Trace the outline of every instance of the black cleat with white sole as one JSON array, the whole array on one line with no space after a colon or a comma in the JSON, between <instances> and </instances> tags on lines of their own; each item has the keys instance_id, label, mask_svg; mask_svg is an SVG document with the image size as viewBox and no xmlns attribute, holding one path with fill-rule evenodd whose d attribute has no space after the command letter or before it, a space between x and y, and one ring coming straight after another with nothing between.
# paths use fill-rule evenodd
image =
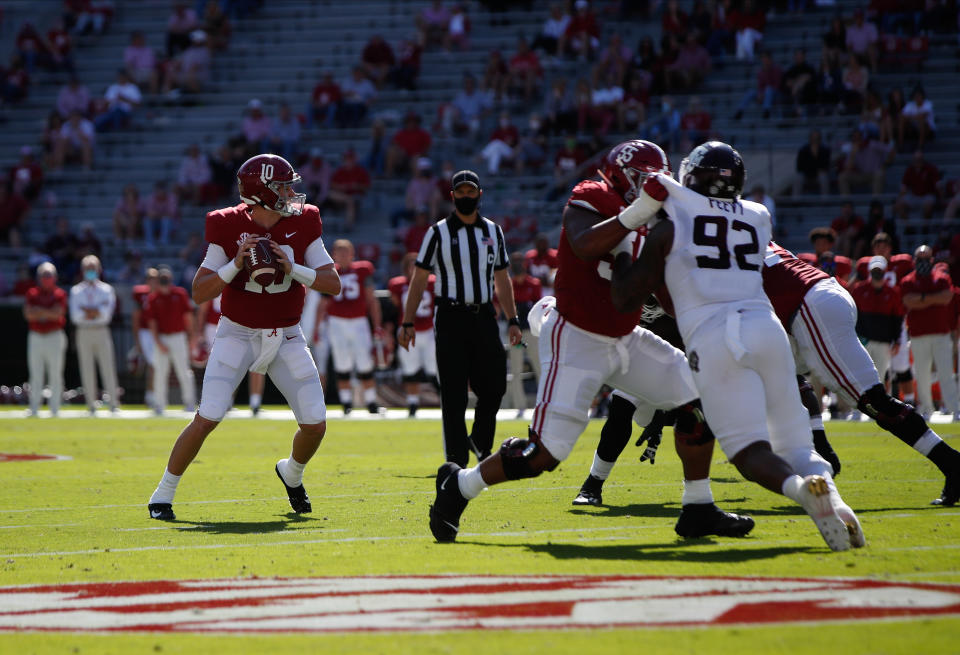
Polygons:
<instances>
[{"instance_id":1,"label":"black cleat with white sole","mask_svg":"<svg viewBox=\"0 0 960 655\"><path fill-rule=\"evenodd\" d=\"M725 512L713 503L695 504L682 505L680 516L675 526L675 530L678 535L685 538L696 538L713 535L728 537L742 537L747 535L753 528L755 524L751 517Z\"/></svg>"},{"instance_id":2,"label":"black cleat with white sole","mask_svg":"<svg viewBox=\"0 0 960 655\"><path fill-rule=\"evenodd\" d=\"M430 521L430 530L438 543L451 543L455 541L459 528L459 520L468 502L459 492L458 476L461 466L448 461L439 468L436 478L436 498L429 511Z\"/></svg>"},{"instance_id":3,"label":"black cleat with white sole","mask_svg":"<svg viewBox=\"0 0 960 655\"><path fill-rule=\"evenodd\" d=\"M276 474L283 484L286 490L290 504L295 513L301 514L312 512L312 507L310 501L303 484L296 487L290 487L285 481L279 471L279 463L275 467Z\"/></svg>"},{"instance_id":4,"label":"black cleat with white sole","mask_svg":"<svg viewBox=\"0 0 960 655\"><path fill-rule=\"evenodd\" d=\"M954 506L960 499L960 470L955 470L946 476L945 483L940 496L931 502L932 505L941 506Z\"/></svg>"},{"instance_id":5,"label":"black cleat with white sole","mask_svg":"<svg viewBox=\"0 0 960 655\"><path fill-rule=\"evenodd\" d=\"M148 507L150 518L158 520L168 521L172 521L176 519L171 503L149 503Z\"/></svg>"},{"instance_id":6,"label":"black cleat with white sole","mask_svg":"<svg viewBox=\"0 0 960 655\"><path fill-rule=\"evenodd\" d=\"M602 505L602 488L604 481L589 474L572 504L576 506L580 506L589 505L598 507Z\"/></svg>"}]
</instances>

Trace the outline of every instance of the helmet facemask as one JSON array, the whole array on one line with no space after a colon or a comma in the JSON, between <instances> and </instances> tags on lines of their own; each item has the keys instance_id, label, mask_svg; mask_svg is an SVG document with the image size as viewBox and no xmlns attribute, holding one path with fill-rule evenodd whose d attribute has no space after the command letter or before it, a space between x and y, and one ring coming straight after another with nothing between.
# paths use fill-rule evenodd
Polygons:
<instances>
[{"instance_id":1,"label":"helmet facemask","mask_svg":"<svg viewBox=\"0 0 960 655\"><path fill-rule=\"evenodd\" d=\"M301 182L301 177L295 172L291 181L269 181L266 186L276 195L277 199L273 207L266 207L279 213L284 217L301 214L305 204L306 194L293 191L293 187Z\"/></svg>"}]
</instances>

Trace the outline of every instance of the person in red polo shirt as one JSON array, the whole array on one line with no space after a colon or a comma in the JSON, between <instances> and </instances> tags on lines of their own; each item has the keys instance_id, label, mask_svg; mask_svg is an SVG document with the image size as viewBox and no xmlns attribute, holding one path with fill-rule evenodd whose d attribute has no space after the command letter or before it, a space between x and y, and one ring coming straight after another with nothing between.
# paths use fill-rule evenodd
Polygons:
<instances>
[{"instance_id":1,"label":"person in red polo shirt","mask_svg":"<svg viewBox=\"0 0 960 655\"><path fill-rule=\"evenodd\" d=\"M510 255L510 271L517 314L522 332L522 340L521 345L510 347L508 351L509 379L507 391L513 401L513 405L517 410L517 418L522 420L527 404L523 381L524 356L529 353L528 359L537 384L540 378L539 339L531 333L527 315L543 295L541 280L528 273L526 256L522 253L515 252Z\"/></svg>"},{"instance_id":2,"label":"person in red polo shirt","mask_svg":"<svg viewBox=\"0 0 960 655\"><path fill-rule=\"evenodd\" d=\"M426 155L431 145L432 141L430 134L421 127L421 117L415 113L409 113L404 120L404 127L396 132L388 149L385 166L385 177L392 177L395 170L399 168L408 168L413 171L418 158Z\"/></svg>"},{"instance_id":3,"label":"person in red polo shirt","mask_svg":"<svg viewBox=\"0 0 960 655\"><path fill-rule=\"evenodd\" d=\"M869 279L857 282L850 292L857 306L858 315L856 331L861 340L865 341L864 346L875 364L880 380L884 381L890 368L892 349L899 350L898 340L900 336L904 313L899 290L888 282L886 275L888 263L884 257L877 255L869 260Z\"/></svg>"},{"instance_id":4,"label":"person in red polo shirt","mask_svg":"<svg viewBox=\"0 0 960 655\"><path fill-rule=\"evenodd\" d=\"M38 286L29 289L26 294L23 311L29 328L27 349L30 389L30 416L36 416L43 395L45 374L51 390L49 405L52 415L56 416L59 410L64 387L64 359L67 342L64 330L68 300L66 292L57 286L57 271L53 263L45 262L37 268Z\"/></svg>"},{"instance_id":5,"label":"person in red polo shirt","mask_svg":"<svg viewBox=\"0 0 960 655\"><path fill-rule=\"evenodd\" d=\"M921 413L928 417L934 410L931 388L932 380L932 366L936 365L945 410L952 415L953 421L960 421L957 384L953 371L951 332L955 324L952 314L953 290L952 280L946 272L934 268L932 248L923 244L914 252L915 270L904 277L900 284L900 289L907 312L906 317L916 371L918 400Z\"/></svg>"},{"instance_id":6,"label":"person in red polo shirt","mask_svg":"<svg viewBox=\"0 0 960 655\"><path fill-rule=\"evenodd\" d=\"M910 210L919 206L925 219L931 218L938 198L938 191L937 187L941 176L937 167L926 161L921 150L915 150L911 164L905 171L902 178L899 196L895 203L894 208L898 218L905 220L909 218Z\"/></svg>"},{"instance_id":7,"label":"person in red polo shirt","mask_svg":"<svg viewBox=\"0 0 960 655\"><path fill-rule=\"evenodd\" d=\"M158 288L147 297L142 317L146 322L154 340L154 412L160 416L166 408L170 369L171 363L178 379L185 411L193 412L196 404L195 382L189 360L193 337L193 308L186 289L172 285L172 271L166 267L158 267Z\"/></svg>"}]
</instances>

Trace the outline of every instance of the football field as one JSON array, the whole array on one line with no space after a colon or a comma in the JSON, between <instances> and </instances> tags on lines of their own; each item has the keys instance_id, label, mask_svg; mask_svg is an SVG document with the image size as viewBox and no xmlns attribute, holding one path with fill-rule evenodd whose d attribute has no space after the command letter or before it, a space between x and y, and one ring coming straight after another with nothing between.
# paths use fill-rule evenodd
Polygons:
<instances>
[{"instance_id":1,"label":"football field","mask_svg":"<svg viewBox=\"0 0 960 655\"><path fill-rule=\"evenodd\" d=\"M832 554L803 510L786 499L744 481L717 448L712 471L714 495L720 507L753 516L758 524L748 538L679 540L673 531L681 493L681 471L668 429L655 465L639 462L640 449L628 446L604 489L605 507L572 507L571 502L588 471L602 423L593 421L569 458L554 473L489 489L466 508L457 544L435 544L426 523L441 453L440 421L428 419L330 419L325 440L304 475L314 512L295 516L273 469L277 459L288 456L294 421L229 417L210 437L178 488L175 523L149 520L146 505L185 419L120 417L27 419L8 411L0 415L0 653L243 653L252 652L393 653L645 652L656 653L960 653L960 508L930 507L944 480L933 464L871 423L829 422L826 430L844 465L837 486L860 518L868 541L865 549ZM496 439L526 434L524 421L501 421ZM960 447L960 423L933 426L955 447Z\"/></svg>"}]
</instances>

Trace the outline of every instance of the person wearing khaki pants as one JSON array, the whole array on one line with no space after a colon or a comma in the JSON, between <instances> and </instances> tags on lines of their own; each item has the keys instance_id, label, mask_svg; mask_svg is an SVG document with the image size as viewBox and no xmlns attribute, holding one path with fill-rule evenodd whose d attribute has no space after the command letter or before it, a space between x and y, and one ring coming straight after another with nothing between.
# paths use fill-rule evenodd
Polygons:
<instances>
[{"instance_id":1,"label":"person wearing khaki pants","mask_svg":"<svg viewBox=\"0 0 960 655\"><path fill-rule=\"evenodd\" d=\"M118 401L117 374L113 342L109 326L116 306L116 295L112 286L100 280L101 268L100 260L94 254L82 258L81 265L84 280L71 288L69 302L70 318L76 327L76 342L81 380L88 409L91 415L95 414L99 397L96 374L98 366L103 389L109 397L109 405L112 412L117 410Z\"/></svg>"}]
</instances>

